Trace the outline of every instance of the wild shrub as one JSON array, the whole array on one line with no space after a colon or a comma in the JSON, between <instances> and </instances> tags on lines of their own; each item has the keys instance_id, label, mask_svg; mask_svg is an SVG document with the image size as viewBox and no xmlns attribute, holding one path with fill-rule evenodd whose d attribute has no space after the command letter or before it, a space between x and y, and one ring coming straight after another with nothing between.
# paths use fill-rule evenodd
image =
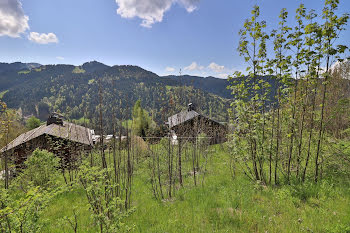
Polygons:
<instances>
[{"instance_id":1,"label":"wild shrub","mask_svg":"<svg viewBox=\"0 0 350 233\"><path fill-rule=\"evenodd\" d=\"M100 232L113 232L127 230L131 229L123 221L131 212L133 210L126 210L124 206L125 201L123 200L115 194L116 185L109 182L108 173L108 169L101 169L100 167L92 166L87 162L84 162L80 168L78 175L79 179L79 182L82 186L85 192L87 199L89 203L89 207L92 216L96 225L98 225L100 229Z\"/></svg>"},{"instance_id":2,"label":"wild shrub","mask_svg":"<svg viewBox=\"0 0 350 233\"><path fill-rule=\"evenodd\" d=\"M27 190L31 186L38 186L42 188L47 189L56 185L58 181L58 177L59 173L57 169L58 169L60 163L60 159L53 154L45 150L36 149L28 158L25 162L25 168L16 180L16 182L22 190Z\"/></svg>"},{"instance_id":3,"label":"wild shrub","mask_svg":"<svg viewBox=\"0 0 350 233\"><path fill-rule=\"evenodd\" d=\"M45 210L49 203L57 194L57 190L53 191L48 191L41 188L37 186L38 187L32 187L23 195L19 197L12 192L8 190L4 189L0 189L0 232L40 232L45 222L41 214Z\"/></svg>"},{"instance_id":4,"label":"wild shrub","mask_svg":"<svg viewBox=\"0 0 350 233\"><path fill-rule=\"evenodd\" d=\"M251 17L247 19L239 33L240 37L238 51L247 63L246 76L240 72L236 72L228 79L233 83L229 87L235 97L231 104L231 120L235 129L232 136L234 146L242 147L232 151L233 161L243 168L244 173L252 180L257 181L270 185L290 184L295 180L302 182L312 178L316 183L325 177L326 145L326 140L331 132L336 138L344 137L341 133L348 125L348 99L343 83L343 74L347 71L346 67L341 70L341 75L337 75L331 68L333 61L344 61L340 58L347 50L347 46L336 43L341 31L345 30L350 14L339 14L338 10L339 0L326 0L322 12L318 14L313 10L308 11L302 3L297 9L294 20L295 26L291 27L288 18L288 12L284 7L280 13L278 25L272 32L267 31L266 21L260 19L260 6L254 6ZM265 81L267 75L273 76L277 87L275 93L271 92L270 83ZM268 50L273 46L274 56Z\"/></svg>"},{"instance_id":5,"label":"wild shrub","mask_svg":"<svg viewBox=\"0 0 350 233\"><path fill-rule=\"evenodd\" d=\"M26 127L30 130L34 129L40 126L41 123L39 119L34 116L30 117L26 122Z\"/></svg>"}]
</instances>

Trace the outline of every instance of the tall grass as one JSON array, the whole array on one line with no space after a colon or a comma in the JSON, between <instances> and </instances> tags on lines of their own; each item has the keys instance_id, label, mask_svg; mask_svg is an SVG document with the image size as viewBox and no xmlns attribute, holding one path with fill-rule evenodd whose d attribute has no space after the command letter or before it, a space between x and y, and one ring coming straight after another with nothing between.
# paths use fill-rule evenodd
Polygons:
<instances>
[{"instance_id":1,"label":"tall grass","mask_svg":"<svg viewBox=\"0 0 350 233\"><path fill-rule=\"evenodd\" d=\"M177 187L175 198L160 201L153 198L147 164L147 158L139 162L134 178L132 199L135 212L127 220L128 226L133 226L134 232L340 232L350 232L350 186L332 185L326 180L318 184L310 183L278 187L268 187L253 183L238 171L233 179L228 163L229 159L226 153L219 149L211 157L208 163L208 172L203 185L192 186L192 176L184 177L184 188ZM68 224L62 220L64 216L71 216L73 212L73 207L77 207L78 219L78 232L94 232L98 230L92 223L87 207L87 201L83 192L79 187L75 187L69 192L60 195L51 205L43 216L47 223L45 232L73 232Z\"/></svg>"}]
</instances>

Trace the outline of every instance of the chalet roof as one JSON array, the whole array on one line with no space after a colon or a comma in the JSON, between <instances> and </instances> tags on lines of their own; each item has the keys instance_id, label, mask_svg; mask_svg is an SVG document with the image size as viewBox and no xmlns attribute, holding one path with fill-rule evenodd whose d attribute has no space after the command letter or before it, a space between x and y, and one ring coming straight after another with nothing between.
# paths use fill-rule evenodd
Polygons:
<instances>
[{"instance_id":1,"label":"chalet roof","mask_svg":"<svg viewBox=\"0 0 350 233\"><path fill-rule=\"evenodd\" d=\"M167 124L168 124L170 128L172 128L185 122L195 118L199 116L199 117L207 119L219 125L221 125L223 124L206 116L199 113L194 110L192 104L189 104L189 109L185 111L183 111L172 116L168 117L168 121Z\"/></svg>"},{"instance_id":2,"label":"chalet roof","mask_svg":"<svg viewBox=\"0 0 350 233\"><path fill-rule=\"evenodd\" d=\"M87 145L93 145L92 138L92 131L88 128L64 121L63 126L58 124L42 125L34 129L22 134L15 139L2 149L0 152L5 152L3 151L9 150L29 141L40 136L45 135L49 135L76 142Z\"/></svg>"},{"instance_id":3,"label":"chalet roof","mask_svg":"<svg viewBox=\"0 0 350 233\"><path fill-rule=\"evenodd\" d=\"M168 120L169 127L171 128L175 126L183 123L196 117L200 115L199 113L193 110L190 111L186 110L174 115L169 117Z\"/></svg>"}]
</instances>

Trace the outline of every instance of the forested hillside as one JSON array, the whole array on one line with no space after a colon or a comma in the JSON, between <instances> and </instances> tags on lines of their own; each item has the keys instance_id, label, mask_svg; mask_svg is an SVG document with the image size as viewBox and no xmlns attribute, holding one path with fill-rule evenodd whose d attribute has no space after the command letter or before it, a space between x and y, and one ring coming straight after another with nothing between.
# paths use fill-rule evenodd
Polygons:
<instances>
[{"instance_id":1,"label":"forested hillside","mask_svg":"<svg viewBox=\"0 0 350 233\"><path fill-rule=\"evenodd\" d=\"M41 65L42 64L36 63L24 63L20 62L10 63L4 63L0 62L0 73L4 73L14 71L28 70L40 67Z\"/></svg>"},{"instance_id":2,"label":"forested hillside","mask_svg":"<svg viewBox=\"0 0 350 233\"><path fill-rule=\"evenodd\" d=\"M85 63L81 66L65 65L47 65L16 63L9 64L3 63L1 67L4 72L0 73L0 95L10 108L21 109L24 116L34 115L44 120L49 112L56 111L63 113L69 119L77 119L85 117L92 119L97 115L96 110L99 100L99 91L101 86L105 114L110 114L114 111L116 116L120 117L122 113L119 109L124 109L124 117L130 117L131 108L139 98L146 110L150 112L156 121L161 122L170 115L185 108L192 101L201 112L219 121L227 121L227 115L228 99L232 99L231 90L227 89L229 80L210 77L206 78L186 75L182 76L169 76L161 77L156 74L136 66L115 66L111 67L98 62L94 61ZM274 78L268 76L261 78L271 84L271 98L276 95L277 83Z\"/></svg>"},{"instance_id":3,"label":"forested hillside","mask_svg":"<svg viewBox=\"0 0 350 233\"><path fill-rule=\"evenodd\" d=\"M195 87L203 90L220 96L226 98L232 98L232 96L231 91L226 87L229 85L229 81L226 79L221 79L213 77L203 77L186 75L180 76L170 75L164 77L177 81L184 85L189 86L193 86Z\"/></svg>"},{"instance_id":4,"label":"forested hillside","mask_svg":"<svg viewBox=\"0 0 350 233\"><path fill-rule=\"evenodd\" d=\"M3 94L3 99L10 108L21 109L24 115L35 115L44 120L49 112L58 111L62 113L69 119L78 119L82 117L93 119L97 114L96 110L99 103L99 91L101 90L105 114L110 115L114 112L117 117L130 117L131 109L135 102L140 99L145 109L151 113L156 121L161 122L166 119L169 115L181 110L186 107L189 102L194 102L200 111L221 121L226 121L228 103L227 99L204 90L189 85L183 86L177 79L162 77L136 66L116 66L110 67L98 62L90 62L78 67L70 65L48 65L33 69L8 72L0 76L0 90Z\"/></svg>"}]
</instances>

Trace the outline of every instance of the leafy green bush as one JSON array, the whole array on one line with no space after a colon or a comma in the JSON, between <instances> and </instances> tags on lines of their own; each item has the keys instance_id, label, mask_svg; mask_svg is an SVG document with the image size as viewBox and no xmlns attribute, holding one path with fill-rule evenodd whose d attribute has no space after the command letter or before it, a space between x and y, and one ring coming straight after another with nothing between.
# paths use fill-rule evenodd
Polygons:
<instances>
[{"instance_id":1,"label":"leafy green bush","mask_svg":"<svg viewBox=\"0 0 350 233\"><path fill-rule=\"evenodd\" d=\"M40 126L41 122L39 119L34 116L30 117L26 122L26 127L30 130L34 129Z\"/></svg>"},{"instance_id":2,"label":"leafy green bush","mask_svg":"<svg viewBox=\"0 0 350 233\"><path fill-rule=\"evenodd\" d=\"M113 232L127 230L131 229L123 223L123 219L129 215L130 211L125 210L123 206L124 206L125 201L119 197L113 194L117 186L109 182L107 173L107 169L102 169L99 167L93 166L91 167L88 162L84 162L80 169L79 174L78 172L79 181L85 191L86 196L89 203L89 208L91 211L91 216L93 217L94 221L99 227L101 232Z\"/></svg>"},{"instance_id":3,"label":"leafy green bush","mask_svg":"<svg viewBox=\"0 0 350 233\"><path fill-rule=\"evenodd\" d=\"M2 189L0 187L0 232L40 232L43 226L45 221L43 220L41 215L50 202L57 194L57 190L51 191L47 191L43 190L39 187L33 187L26 192L24 196L18 197L12 193L8 190Z\"/></svg>"},{"instance_id":4,"label":"leafy green bush","mask_svg":"<svg viewBox=\"0 0 350 233\"><path fill-rule=\"evenodd\" d=\"M60 163L60 159L50 152L43 150L36 149L32 154L25 162L26 167L16 180L16 182L21 186L22 190L26 190L30 186L39 186L43 188L48 188L54 186L57 182L58 174L58 168Z\"/></svg>"}]
</instances>

